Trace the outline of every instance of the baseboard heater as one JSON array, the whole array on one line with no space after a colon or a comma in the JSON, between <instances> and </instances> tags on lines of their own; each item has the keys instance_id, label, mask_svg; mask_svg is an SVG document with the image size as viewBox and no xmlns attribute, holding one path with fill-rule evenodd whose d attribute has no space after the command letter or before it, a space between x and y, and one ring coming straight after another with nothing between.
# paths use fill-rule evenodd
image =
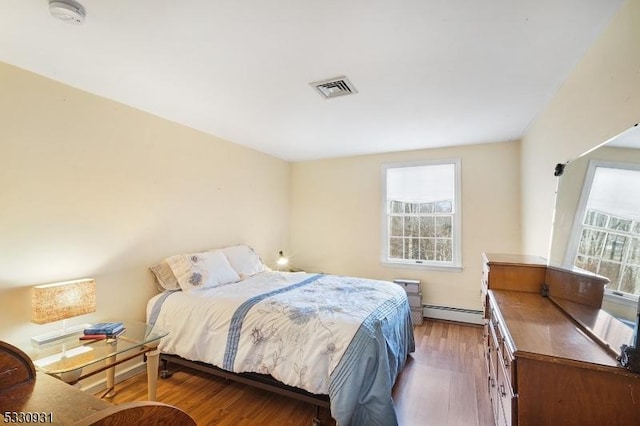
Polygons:
<instances>
[{"instance_id":1,"label":"baseboard heater","mask_svg":"<svg viewBox=\"0 0 640 426\"><path fill-rule=\"evenodd\" d=\"M483 315L482 311L449 307L433 305L423 305L423 313L424 317L438 319L483 325Z\"/></svg>"}]
</instances>

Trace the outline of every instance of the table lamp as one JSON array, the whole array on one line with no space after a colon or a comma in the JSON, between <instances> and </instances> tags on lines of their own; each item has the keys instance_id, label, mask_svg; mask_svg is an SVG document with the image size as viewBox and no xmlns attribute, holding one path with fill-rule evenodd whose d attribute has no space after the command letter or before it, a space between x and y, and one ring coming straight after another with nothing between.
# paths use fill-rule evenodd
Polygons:
<instances>
[{"instance_id":1,"label":"table lamp","mask_svg":"<svg viewBox=\"0 0 640 426\"><path fill-rule=\"evenodd\" d=\"M279 271L280 269L280 268L288 264L288 259L283 253L283 251L279 251L277 262L278 268Z\"/></svg>"},{"instance_id":2,"label":"table lamp","mask_svg":"<svg viewBox=\"0 0 640 426\"><path fill-rule=\"evenodd\" d=\"M32 337L33 343L42 344L79 332L88 325L83 324L67 328L66 319L96 311L96 285L94 279L80 279L77 280L34 286L32 292L31 304L32 308L32 322L39 324L44 324L62 320L62 329L41 335Z\"/></svg>"}]
</instances>

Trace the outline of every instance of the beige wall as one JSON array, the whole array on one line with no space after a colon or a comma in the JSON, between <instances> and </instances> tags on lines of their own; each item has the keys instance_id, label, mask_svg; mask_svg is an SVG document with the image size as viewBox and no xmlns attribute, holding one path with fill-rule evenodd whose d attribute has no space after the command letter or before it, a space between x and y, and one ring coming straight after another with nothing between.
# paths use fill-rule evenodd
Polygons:
<instances>
[{"instance_id":1,"label":"beige wall","mask_svg":"<svg viewBox=\"0 0 640 426\"><path fill-rule=\"evenodd\" d=\"M480 310L479 288L482 252L520 252L520 220L519 142L501 143L324 160L295 163L292 168L291 259L293 266L315 271L384 279L413 278L422 280L423 303ZM381 167L382 163L439 159L461 157L462 183L462 239L463 272L444 272L383 266L380 261L381 197Z\"/></svg>"},{"instance_id":2,"label":"beige wall","mask_svg":"<svg viewBox=\"0 0 640 426\"><path fill-rule=\"evenodd\" d=\"M60 324L38 326L30 323L29 285L83 277L95 277L98 289L98 311L71 323L103 319L144 319L146 300L156 292L148 265L172 254L243 242L253 245L266 262L274 263L277 250L289 247L289 191L290 163L207 135L125 106L0 63L0 339L23 345L30 336L59 328Z\"/></svg>"},{"instance_id":3,"label":"beige wall","mask_svg":"<svg viewBox=\"0 0 640 426\"><path fill-rule=\"evenodd\" d=\"M555 179L553 175L554 164L575 158L584 152L629 128L640 120L640 0L628 0L614 17L599 39L594 43L549 104L533 122L522 141L522 198L523 252L546 256L549 244L551 224L551 213L554 203Z\"/></svg>"},{"instance_id":4,"label":"beige wall","mask_svg":"<svg viewBox=\"0 0 640 426\"><path fill-rule=\"evenodd\" d=\"M251 243L268 262L273 262L275 250L290 248L293 264L306 269L378 278L421 278L426 303L477 309L481 251L547 254L556 179L551 175L555 164L572 158L640 121L640 0L629 0L527 131L521 146L516 142L388 154L290 164L0 63L0 269L0 338L19 344L30 336L56 327L29 324L28 285L92 275L98 282L98 312L85 319L143 318L146 299L155 292L147 265L173 253L241 242ZM380 166L383 162L462 157L463 225L463 272L457 273L384 267L380 263Z\"/></svg>"}]
</instances>

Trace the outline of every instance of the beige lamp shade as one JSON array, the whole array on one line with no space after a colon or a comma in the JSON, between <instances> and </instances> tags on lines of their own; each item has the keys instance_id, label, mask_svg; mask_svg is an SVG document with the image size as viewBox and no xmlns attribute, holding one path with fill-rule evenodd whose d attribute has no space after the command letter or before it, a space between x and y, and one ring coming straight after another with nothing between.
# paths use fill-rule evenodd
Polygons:
<instances>
[{"instance_id":1,"label":"beige lamp shade","mask_svg":"<svg viewBox=\"0 0 640 426\"><path fill-rule=\"evenodd\" d=\"M39 324L43 324L65 319L89 313L96 311L96 287L95 280L91 279L81 279L78 280L42 285L32 287L32 322Z\"/></svg>"}]
</instances>

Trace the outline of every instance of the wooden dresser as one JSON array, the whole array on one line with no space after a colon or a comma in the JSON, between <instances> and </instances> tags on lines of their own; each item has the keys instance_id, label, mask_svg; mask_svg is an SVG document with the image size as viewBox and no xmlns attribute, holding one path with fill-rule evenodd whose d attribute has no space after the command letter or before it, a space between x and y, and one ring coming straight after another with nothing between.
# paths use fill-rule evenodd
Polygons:
<instances>
[{"instance_id":1,"label":"wooden dresser","mask_svg":"<svg viewBox=\"0 0 640 426\"><path fill-rule=\"evenodd\" d=\"M487 379L496 425L623 425L640 424L640 376L620 367L616 357L621 343L631 341L633 331L600 309L606 279L596 276L587 276L564 270L547 267L543 258L527 256L485 254L483 258L482 292L485 309L485 352L488 375ZM548 297L542 297L543 286Z\"/></svg>"}]
</instances>

